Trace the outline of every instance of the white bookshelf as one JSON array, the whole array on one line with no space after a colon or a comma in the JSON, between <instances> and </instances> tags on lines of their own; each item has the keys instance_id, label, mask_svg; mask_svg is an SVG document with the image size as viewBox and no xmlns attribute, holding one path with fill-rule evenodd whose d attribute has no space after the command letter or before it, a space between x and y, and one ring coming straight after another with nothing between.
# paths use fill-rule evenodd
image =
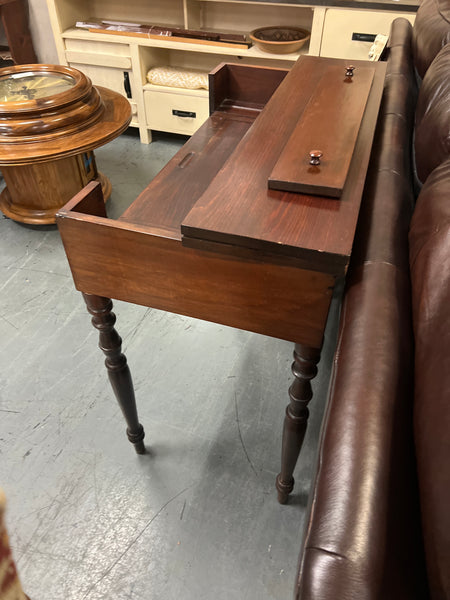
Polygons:
<instances>
[{"instance_id":1,"label":"white bookshelf","mask_svg":"<svg viewBox=\"0 0 450 600\"><path fill-rule=\"evenodd\" d=\"M133 111L132 126L139 127L141 142L150 143L152 129L191 135L208 116L208 92L204 90L184 90L147 84L146 76L149 69L156 66L175 66L209 71L222 61L290 68L302 53L332 55L353 58L366 58L370 43L352 44L348 40L353 25L352 20L355 13L357 26L367 32L388 33L390 22L399 14L392 11L377 11L378 18L375 27L371 10L358 11L320 6L283 3L220 0L85 0L47 0L51 22L60 64L78 68L91 78L94 84L108 87L128 97ZM311 31L311 40L299 53L280 55L264 52L254 46L248 49L172 41L168 38L158 40L130 35L105 34L76 28L76 21L112 20L178 27L188 29L242 33L246 34L257 27L275 25L292 25ZM126 79L128 83L128 94L124 84Z\"/></svg>"}]
</instances>

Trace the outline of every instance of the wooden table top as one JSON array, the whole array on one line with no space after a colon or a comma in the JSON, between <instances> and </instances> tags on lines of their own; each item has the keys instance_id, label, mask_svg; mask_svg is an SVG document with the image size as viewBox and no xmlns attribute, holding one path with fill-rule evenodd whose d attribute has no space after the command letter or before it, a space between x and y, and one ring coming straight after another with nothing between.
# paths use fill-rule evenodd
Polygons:
<instances>
[{"instance_id":1,"label":"wooden table top","mask_svg":"<svg viewBox=\"0 0 450 600\"><path fill-rule=\"evenodd\" d=\"M118 220L107 219L99 186L90 184L64 207L56 217L77 289L86 293L135 303L297 342L315 348L320 348L333 288L337 277L344 274L349 260L384 79L385 65L375 64L373 82L349 171L348 180L340 200L268 189L268 178L308 100L313 84L320 79L318 63L346 66L345 60L300 58L292 71L223 64L213 75L210 95L213 114L154 179ZM202 233L197 237L183 235L185 224Z\"/></svg>"},{"instance_id":2,"label":"wooden table top","mask_svg":"<svg viewBox=\"0 0 450 600\"><path fill-rule=\"evenodd\" d=\"M342 194L340 199L268 189L268 179L315 90L323 81L324 70L341 68L343 82L347 60L303 56L297 62L260 113L252 111L217 110L150 184L120 219L128 222L149 225L179 240L181 227L182 242L186 246L248 256L249 252L258 251L282 258L295 260L316 270L337 275L343 275L349 262L385 75L385 64L354 60L356 82L358 71L370 72L370 92ZM335 119L337 110L331 110L338 101L335 93L329 95L330 111L324 106L319 118L326 118L327 112Z\"/></svg>"}]
</instances>

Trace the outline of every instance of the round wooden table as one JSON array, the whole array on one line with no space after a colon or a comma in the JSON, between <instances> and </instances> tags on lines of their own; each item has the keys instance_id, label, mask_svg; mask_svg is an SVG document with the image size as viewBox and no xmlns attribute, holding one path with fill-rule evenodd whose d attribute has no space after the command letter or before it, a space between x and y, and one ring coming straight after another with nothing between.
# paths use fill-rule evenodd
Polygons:
<instances>
[{"instance_id":1,"label":"round wooden table","mask_svg":"<svg viewBox=\"0 0 450 600\"><path fill-rule=\"evenodd\" d=\"M57 65L32 64L9 67L0 70L0 167L7 186L0 195L0 210L7 216L16 221L32 224L54 224L56 212L91 180L96 179L101 182L105 198L110 197L111 187L109 180L97 170L93 149L111 141L127 128L131 120L131 109L128 100L124 96L102 87L94 87L89 78L76 69Z\"/></svg>"}]
</instances>

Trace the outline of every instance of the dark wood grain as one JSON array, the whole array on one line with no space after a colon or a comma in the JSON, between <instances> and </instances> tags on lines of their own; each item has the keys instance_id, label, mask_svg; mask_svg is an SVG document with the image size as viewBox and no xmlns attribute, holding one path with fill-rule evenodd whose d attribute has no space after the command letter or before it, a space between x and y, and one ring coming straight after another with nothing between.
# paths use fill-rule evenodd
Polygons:
<instances>
[{"instance_id":1,"label":"dark wood grain","mask_svg":"<svg viewBox=\"0 0 450 600\"><path fill-rule=\"evenodd\" d=\"M181 239L180 225L185 216L209 185L254 121L256 115L245 118L229 114L214 113L188 141L153 180L120 218L121 221L165 228L172 231L171 236Z\"/></svg>"},{"instance_id":2,"label":"dark wood grain","mask_svg":"<svg viewBox=\"0 0 450 600\"><path fill-rule=\"evenodd\" d=\"M268 179L268 186L272 189L307 194L340 198L345 184L368 97L372 84L374 73L373 63L359 67L355 75L346 78L344 65L328 65L323 70L322 77L312 91L310 100L287 142ZM310 151L318 148L322 154L319 166L310 166Z\"/></svg>"},{"instance_id":3,"label":"dark wood grain","mask_svg":"<svg viewBox=\"0 0 450 600\"><path fill-rule=\"evenodd\" d=\"M285 69L221 63L209 74L210 106L210 115L217 110L229 110L233 108L240 108L262 110L289 71Z\"/></svg>"},{"instance_id":4,"label":"dark wood grain","mask_svg":"<svg viewBox=\"0 0 450 600\"><path fill-rule=\"evenodd\" d=\"M58 213L57 221L77 289L94 297L114 298L293 341L297 344L293 369L294 377L285 423L281 472L277 481L280 501L285 501L293 486L292 474L305 434L311 390L310 380L315 374L336 276L344 273L349 259L386 67L376 66L373 86L349 171L350 186L346 185L341 201L268 190L267 178L309 101L310 90L315 88L322 77L318 64L343 66L344 61L306 57L283 79L274 95L256 119L255 105L246 111L244 98L233 106L237 94L224 71L218 71L216 102L219 108L154 180L117 222L103 217L98 187L90 185ZM262 98L257 84L254 88L256 96ZM108 303L102 310L110 310Z\"/></svg>"},{"instance_id":5,"label":"dark wood grain","mask_svg":"<svg viewBox=\"0 0 450 600\"><path fill-rule=\"evenodd\" d=\"M114 326L116 321L116 315L112 312L113 304L109 298L83 294L88 311L92 316L92 323L99 333L99 347L106 356L105 363L112 388L127 423L127 435L129 440L134 446L137 454L144 454L146 450L143 441L145 435L142 425L139 423L132 380L126 357L122 352L122 341Z\"/></svg>"},{"instance_id":6,"label":"dark wood grain","mask_svg":"<svg viewBox=\"0 0 450 600\"><path fill-rule=\"evenodd\" d=\"M172 231L171 235L181 239L180 224L198 199L208 187L253 123L274 91L285 76L286 70L268 68L221 64L210 75L210 91L211 105L218 109L197 131L176 155L152 181L124 214L119 218L123 221L161 227Z\"/></svg>"},{"instance_id":7,"label":"dark wood grain","mask_svg":"<svg viewBox=\"0 0 450 600\"><path fill-rule=\"evenodd\" d=\"M294 351L294 361L292 365L292 372L294 376L294 380L289 390L290 403L287 407L283 430L281 471L277 477L276 484L279 503L285 504L294 486L293 473L298 459L306 432L309 413L308 405L313 395L310 381L317 375L317 364L320 359L321 346L312 348L296 344Z\"/></svg>"},{"instance_id":8,"label":"dark wood grain","mask_svg":"<svg viewBox=\"0 0 450 600\"><path fill-rule=\"evenodd\" d=\"M294 267L265 263L262 255L260 260L221 255L211 252L193 250L182 246L180 240L170 238L170 230L135 225L82 214L74 211L61 210L57 216L58 225L77 289L91 294L105 296L214 322L314 346L321 343L334 283L333 276Z\"/></svg>"},{"instance_id":9,"label":"dark wood grain","mask_svg":"<svg viewBox=\"0 0 450 600\"><path fill-rule=\"evenodd\" d=\"M29 27L28 8L28 4L27 0L0 0L0 13L3 26L12 58L16 64L21 64L36 63L37 60Z\"/></svg>"},{"instance_id":10,"label":"dark wood grain","mask_svg":"<svg viewBox=\"0 0 450 600\"><path fill-rule=\"evenodd\" d=\"M328 198L288 193L268 189L267 179L308 102L311 90L316 86L322 75L320 64L345 66L345 61L305 56L300 58L281 84L248 133L240 142L235 151L182 223L183 243L190 245L192 238L257 249L288 256L297 256L309 261L312 268L324 269L336 275L344 274L349 261L374 130L383 88L385 64L374 63L375 74L374 81L349 172L348 181L340 202ZM366 61L354 61L356 68L366 65ZM327 260L320 260L325 255Z\"/></svg>"},{"instance_id":11,"label":"dark wood grain","mask_svg":"<svg viewBox=\"0 0 450 600\"><path fill-rule=\"evenodd\" d=\"M73 210L80 213L94 216L107 217L104 199L101 187L97 181L90 182L67 202L64 207L64 212L68 212Z\"/></svg>"}]
</instances>

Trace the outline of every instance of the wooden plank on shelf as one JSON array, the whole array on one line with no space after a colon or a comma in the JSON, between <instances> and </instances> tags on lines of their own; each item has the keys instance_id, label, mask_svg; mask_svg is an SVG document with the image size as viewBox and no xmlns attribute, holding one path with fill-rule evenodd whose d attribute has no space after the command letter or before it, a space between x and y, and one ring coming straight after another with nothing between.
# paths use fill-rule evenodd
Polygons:
<instances>
[{"instance_id":1,"label":"wooden plank on shelf","mask_svg":"<svg viewBox=\"0 0 450 600\"><path fill-rule=\"evenodd\" d=\"M245 43L241 43L220 41L188 37L180 37L172 35L161 35L138 31L120 31L104 29L91 28L87 30L93 33L115 35L131 37L137 37L154 40L172 42L188 43L193 44L238 49L248 50L249 44Z\"/></svg>"}]
</instances>

